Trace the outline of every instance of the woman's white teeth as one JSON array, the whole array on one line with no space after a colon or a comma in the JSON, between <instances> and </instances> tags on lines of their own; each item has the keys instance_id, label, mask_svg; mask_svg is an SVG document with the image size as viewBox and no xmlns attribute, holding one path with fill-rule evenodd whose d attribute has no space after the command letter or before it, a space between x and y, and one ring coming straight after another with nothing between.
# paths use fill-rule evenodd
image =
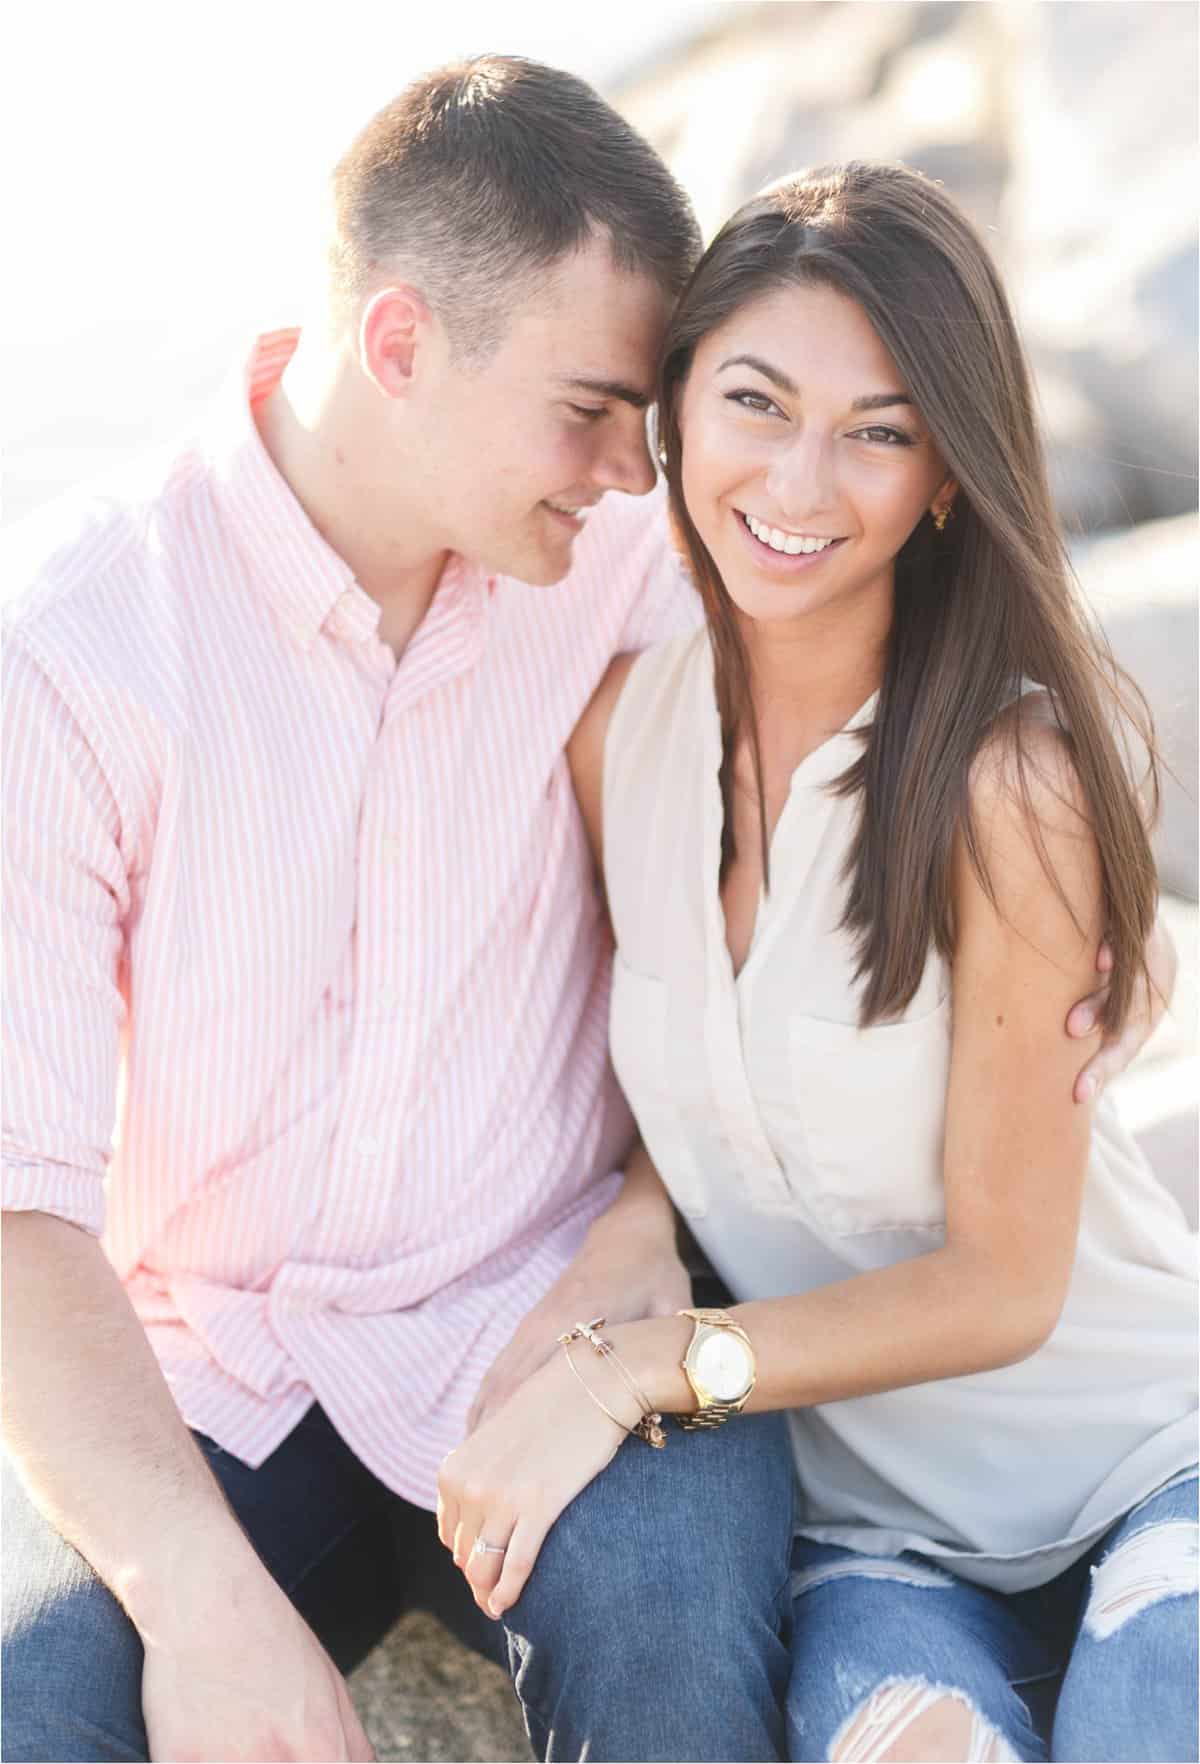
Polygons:
<instances>
[{"instance_id":1,"label":"woman's white teeth","mask_svg":"<svg viewBox=\"0 0 1200 1764\"><path fill-rule=\"evenodd\" d=\"M776 551L792 555L819 552L835 542L833 539L809 537L787 533L769 526L748 514L743 517L749 529L758 540Z\"/></svg>"}]
</instances>

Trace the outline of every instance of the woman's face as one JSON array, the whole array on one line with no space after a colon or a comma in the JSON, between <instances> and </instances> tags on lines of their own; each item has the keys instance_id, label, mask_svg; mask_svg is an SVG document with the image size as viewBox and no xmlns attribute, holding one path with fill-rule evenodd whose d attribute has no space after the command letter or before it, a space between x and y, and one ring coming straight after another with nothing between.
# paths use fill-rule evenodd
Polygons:
<instances>
[{"instance_id":1,"label":"woman's face","mask_svg":"<svg viewBox=\"0 0 1200 1764\"><path fill-rule=\"evenodd\" d=\"M688 511L738 609L756 621L788 620L867 597L891 597L894 558L926 510L946 505L956 489L892 360L858 303L823 285L775 291L741 309L699 344L681 400L682 488Z\"/></svg>"}]
</instances>

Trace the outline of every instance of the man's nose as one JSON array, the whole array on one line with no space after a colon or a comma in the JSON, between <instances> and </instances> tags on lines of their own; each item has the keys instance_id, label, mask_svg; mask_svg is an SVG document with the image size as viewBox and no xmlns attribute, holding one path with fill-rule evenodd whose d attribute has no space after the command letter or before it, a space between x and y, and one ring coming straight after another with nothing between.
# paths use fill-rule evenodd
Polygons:
<instances>
[{"instance_id":1,"label":"man's nose","mask_svg":"<svg viewBox=\"0 0 1200 1764\"><path fill-rule=\"evenodd\" d=\"M630 411L631 421L612 424L610 432L604 436L597 452L593 474L594 482L606 489L616 489L631 494L647 494L657 482L657 470L650 452L644 413Z\"/></svg>"}]
</instances>

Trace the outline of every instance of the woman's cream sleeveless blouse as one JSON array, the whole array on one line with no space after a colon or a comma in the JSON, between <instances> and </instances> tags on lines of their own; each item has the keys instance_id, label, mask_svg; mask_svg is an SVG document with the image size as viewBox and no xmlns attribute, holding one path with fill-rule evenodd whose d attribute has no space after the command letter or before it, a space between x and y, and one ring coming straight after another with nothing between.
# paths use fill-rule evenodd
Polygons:
<instances>
[{"instance_id":1,"label":"woman's cream sleeveless blouse","mask_svg":"<svg viewBox=\"0 0 1200 1764\"><path fill-rule=\"evenodd\" d=\"M873 702L798 767L772 844L770 889L740 976L732 976L718 892L720 735L706 631L646 651L634 664L609 725L604 764L605 879L617 943L611 1022L613 1060L651 1156L706 1254L739 1300L789 1295L928 1251L944 1238L942 1146L951 1031L948 966L934 954L903 1020L859 1032L852 943L838 927L856 807L827 788L861 750L853 731L871 718ZM1041 1583L1064 1569L1120 1514L1196 1457L1196 1256L1184 1219L1102 1099L1097 1107L1076 1264L1060 1324L1039 1352L1012 1367L791 1412L805 1535L877 1553L922 1550L970 1579L1008 1592Z\"/></svg>"}]
</instances>

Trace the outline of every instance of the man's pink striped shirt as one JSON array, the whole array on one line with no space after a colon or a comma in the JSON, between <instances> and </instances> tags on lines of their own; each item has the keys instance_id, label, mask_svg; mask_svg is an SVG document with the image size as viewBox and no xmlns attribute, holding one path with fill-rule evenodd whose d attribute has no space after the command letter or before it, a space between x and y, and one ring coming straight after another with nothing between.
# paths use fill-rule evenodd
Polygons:
<instances>
[{"instance_id":1,"label":"man's pink striped shirt","mask_svg":"<svg viewBox=\"0 0 1200 1764\"><path fill-rule=\"evenodd\" d=\"M479 1380L520 1319L563 1270L616 1187L630 1123L607 1063L609 948L563 746L611 656L689 627L698 613L669 546L661 498L609 495L589 519L568 578L552 589L491 577L454 559L398 665L377 634L378 609L312 527L266 455L249 412L281 374L297 333L260 338L248 373L198 438L117 495L34 517L8 537L5 667L6 1001L4 1207L52 1212L102 1236L187 1421L251 1464L262 1462L316 1399L360 1458L395 1491L430 1506L440 1459L458 1442Z\"/></svg>"}]
</instances>

